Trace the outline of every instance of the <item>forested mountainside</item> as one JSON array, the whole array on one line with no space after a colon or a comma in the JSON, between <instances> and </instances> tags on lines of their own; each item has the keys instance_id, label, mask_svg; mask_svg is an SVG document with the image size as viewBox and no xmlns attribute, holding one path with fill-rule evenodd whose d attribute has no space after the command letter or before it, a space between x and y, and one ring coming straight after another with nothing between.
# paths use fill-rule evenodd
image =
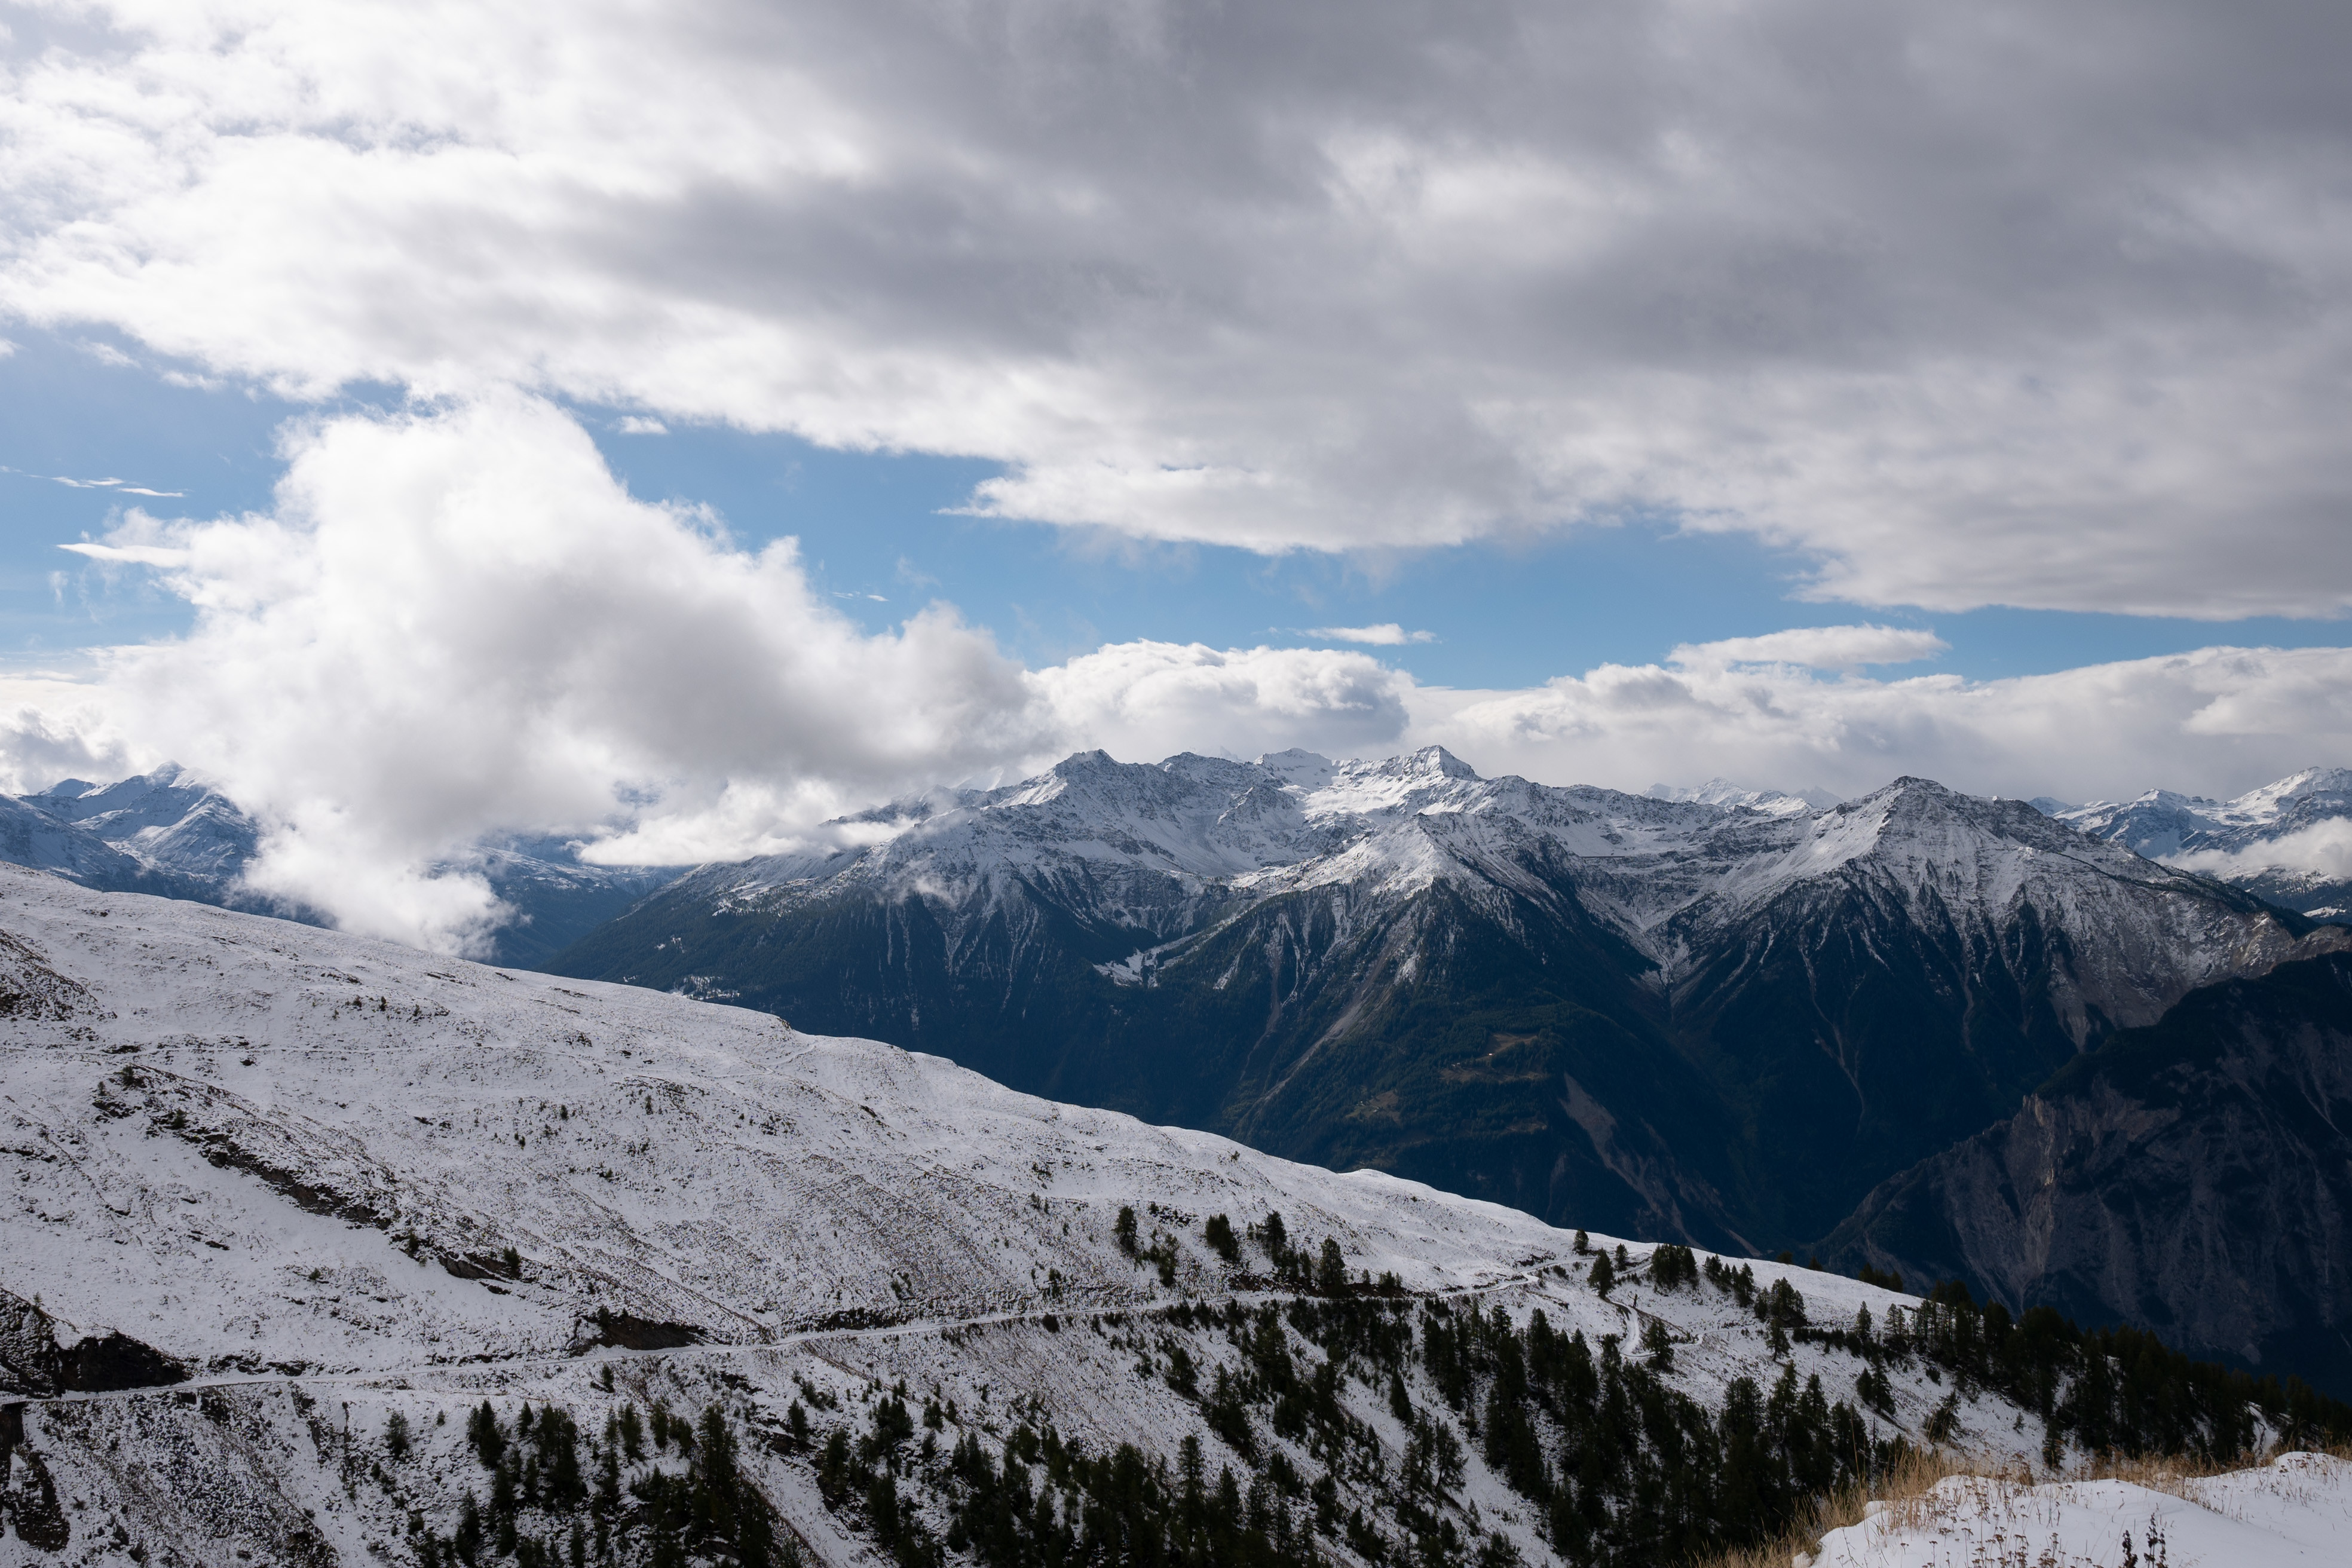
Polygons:
<instances>
[{"instance_id":1,"label":"forested mountainside","mask_svg":"<svg viewBox=\"0 0 2352 1568\"><path fill-rule=\"evenodd\" d=\"M95 892L44 875L0 870L0 1564L445 1563L1016 1564L1128 1556L1185 1564L1653 1563L1769 1535L1821 1489L1859 1479L1931 1439L2000 1464L2046 1466L2117 1449L2231 1458L2259 1446L2352 1436L2352 1412L2295 1386L2189 1364L2151 1342L1778 1265L1553 1229L1529 1215L1366 1171L1340 1176L1196 1133L1018 1095L937 1058L793 1030L769 1016L625 987L565 984L181 901Z\"/></svg>"},{"instance_id":2,"label":"forested mountainside","mask_svg":"<svg viewBox=\"0 0 2352 1568\"><path fill-rule=\"evenodd\" d=\"M2125 1031L2066 1066L2007 1120L1890 1180L1870 1196L1822 1249L1835 1264L1899 1270L1911 1279L1965 1278L2013 1308L2047 1302L2087 1321L2148 1323L2173 1340L2256 1366L2292 1366L2336 1389L2352 1388L2352 958L2338 953L2198 990L2151 1027Z\"/></svg>"},{"instance_id":3,"label":"forested mountainside","mask_svg":"<svg viewBox=\"0 0 2352 1568\"><path fill-rule=\"evenodd\" d=\"M1296 752L1245 763L1188 756L1145 767L1084 753L1019 786L905 804L867 815L840 849L699 869L562 955L562 971L713 997L944 1055L1022 1089L1222 1131L1292 1158L1381 1168L1544 1215L1761 1254L1824 1236L1877 1184L2013 1112L2021 1096L2116 1029L2149 1024L2195 986L2352 943L2352 936L2078 832L2021 802L1978 800L1914 778L1830 809L1776 796L1759 808L1487 780L1437 749L1378 763L1335 763Z\"/></svg>"}]
</instances>

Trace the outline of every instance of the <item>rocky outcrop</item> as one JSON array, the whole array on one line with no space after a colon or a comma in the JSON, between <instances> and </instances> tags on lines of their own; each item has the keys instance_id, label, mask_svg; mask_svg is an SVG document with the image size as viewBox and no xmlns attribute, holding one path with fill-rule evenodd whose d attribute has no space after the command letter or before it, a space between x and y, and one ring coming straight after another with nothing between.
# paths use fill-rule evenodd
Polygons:
<instances>
[{"instance_id":1,"label":"rocky outcrop","mask_svg":"<svg viewBox=\"0 0 2352 1568\"><path fill-rule=\"evenodd\" d=\"M2224 982L2195 992L2152 1026L2124 1032L2062 1070L2005 1121L1881 1184L1822 1247L1836 1267L1894 1268L1913 1281L1958 1277L2012 1306L2050 1303L2085 1321L2150 1325L2182 1349L2260 1368L2292 1368L2340 1394L2352 1386L2352 958L2339 954L2282 965L2264 976Z\"/></svg>"},{"instance_id":2,"label":"rocky outcrop","mask_svg":"<svg viewBox=\"0 0 2352 1568\"><path fill-rule=\"evenodd\" d=\"M83 1333L58 1322L34 1302L0 1289L0 1394L45 1397L69 1392L100 1392L163 1385L184 1381L188 1374L183 1364L143 1342L112 1331Z\"/></svg>"}]
</instances>

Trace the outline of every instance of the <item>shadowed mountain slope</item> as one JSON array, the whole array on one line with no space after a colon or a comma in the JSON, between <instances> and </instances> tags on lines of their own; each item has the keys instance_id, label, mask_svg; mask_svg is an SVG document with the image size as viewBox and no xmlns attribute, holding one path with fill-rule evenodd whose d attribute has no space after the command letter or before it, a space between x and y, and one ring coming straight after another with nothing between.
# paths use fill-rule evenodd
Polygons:
<instances>
[{"instance_id":1,"label":"shadowed mountain slope","mask_svg":"<svg viewBox=\"0 0 2352 1568\"><path fill-rule=\"evenodd\" d=\"M1837 1266L1894 1268L1910 1279L1959 1278L2013 1307L2045 1301L2085 1321L2148 1324L2185 1349L2257 1367L2287 1366L2340 1394L2352 1388L2352 956L2335 954L2198 990L2153 1026L2124 1032L2067 1065L2004 1121L1883 1184L1822 1247Z\"/></svg>"}]
</instances>

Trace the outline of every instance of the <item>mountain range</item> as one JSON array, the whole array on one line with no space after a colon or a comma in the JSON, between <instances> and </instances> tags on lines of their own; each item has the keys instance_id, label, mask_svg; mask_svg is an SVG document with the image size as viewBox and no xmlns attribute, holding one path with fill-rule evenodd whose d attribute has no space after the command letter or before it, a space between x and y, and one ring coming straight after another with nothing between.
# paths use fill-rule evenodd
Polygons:
<instances>
[{"instance_id":1,"label":"mountain range","mask_svg":"<svg viewBox=\"0 0 2352 1568\"><path fill-rule=\"evenodd\" d=\"M2260 848L2352 820L2343 773L2315 770L2225 804L2154 793L2126 805L1983 800L1910 778L1849 803L1712 784L1645 795L1489 779L1436 748L1388 761L1336 763L1306 752L1129 765L1087 752L1010 788L936 792L845 817L811 851L673 873L583 867L568 844L505 845L476 862L526 910L490 958L755 1008L823 1033L866 1037L942 1056L1021 1090L1222 1133L1288 1159L1382 1170L1568 1224L1760 1256L1786 1250L1925 1278L1958 1277L2014 1308L2055 1299L2086 1320L2163 1326L2190 1350L2352 1385L2343 1339L2352 1300L2336 1228L2295 1224L2257 1260L2216 1243L2192 1267L2152 1238L2177 1189L2179 1225L2242 1237L2250 1204L2280 1203L2303 1172L2331 1194L2345 1163L2327 1130L2346 1123L2323 1063L2228 1094L2172 1094L2163 1150L2084 1135L2108 1154L2048 1182L2078 1200L2036 1208L1982 1173L2014 1166L2018 1121L2060 1104L2139 1032L2200 1019L2216 1062L2228 1054L2217 1020L2277 969L2352 948L2319 881L2288 899ZM15 801L5 854L97 887L254 905L236 879L257 842L251 819L193 776L170 769L100 790L74 783ZM2157 1111L2106 1090L2105 1114L2142 1129ZM2111 1216L2129 1210L2144 1246L2116 1247ZM2245 1307L2233 1316L2209 1307L2222 1279ZM2068 1250L2103 1236L2100 1268Z\"/></svg>"},{"instance_id":2,"label":"mountain range","mask_svg":"<svg viewBox=\"0 0 2352 1568\"><path fill-rule=\"evenodd\" d=\"M1084 753L1021 785L904 801L853 819L839 847L692 871L560 956L564 972L720 999L940 1054L1022 1089L1223 1132L1300 1161L1380 1168L1551 1218L1757 1255L1822 1246L1893 1179L2014 1115L2029 1093L2121 1032L2154 1025L2198 989L2352 946L2352 934L2201 874L2162 864L2021 801L1980 800L1914 778L1826 808L1785 795L1726 804L1489 780L1437 749L1379 763L1335 763L1297 752L1246 763L1188 756L1143 766ZM2260 1364L2342 1324L2352 1299L2334 1285L2291 1327L2192 1345ZM2136 1279L2096 1315L2143 1321L2164 1289ZM2024 1306L2009 1276L1936 1255L1952 1271Z\"/></svg>"},{"instance_id":3,"label":"mountain range","mask_svg":"<svg viewBox=\"0 0 2352 1568\"><path fill-rule=\"evenodd\" d=\"M2274 903L2325 920L2352 921L2352 769L2314 767L2225 802L2157 789L2126 803L2096 802L2074 807L2053 801L2036 802L2063 822L2151 858L2177 860L2245 888Z\"/></svg>"},{"instance_id":4,"label":"mountain range","mask_svg":"<svg viewBox=\"0 0 2352 1568\"><path fill-rule=\"evenodd\" d=\"M1215 1137L1017 1094L938 1058L798 1030L762 1012L452 960L281 921L0 868L0 1564L652 1563L1000 1565L1107 1560L1334 1564L1646 1563L1769 1538L1831 1486L1869 1483L1906 1442L1937 1441L2005 1471L2111 1447L2214 1455L2352 1434L2352 1412L2294 1390L2148 1362L2146 1345L1801 1268L1618 1242L1369 1170L1337 1175Z\"/></svg>"}]
</instances>

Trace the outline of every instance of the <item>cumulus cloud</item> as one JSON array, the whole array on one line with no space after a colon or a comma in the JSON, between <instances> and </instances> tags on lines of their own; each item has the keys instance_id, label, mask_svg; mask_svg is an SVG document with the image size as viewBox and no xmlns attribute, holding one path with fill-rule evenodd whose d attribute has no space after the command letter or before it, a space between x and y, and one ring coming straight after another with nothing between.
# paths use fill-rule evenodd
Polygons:
<instances>
[{"instance_id":1,"label":"cumulus cloud","mask_svg":"<svg viewBox=\"0 0 2352 1568\"><path fill-rule=\"evenodd\" d=\"M1154 760L1183 750L1244 757L1297 746L1340 756L1387 753L1409 727L1412 679L1362 653L1307 649L1215 650L1205 646L1142 641L1110 646L1037 673L1035 679L1057 718L1061 731L1078 744L1101 747L1126 760Z\"/></svg>"},{"instance_id":2,"label":"cumulus cloud","mask_svg":"<svg viewBox=\"0 0 2352 1568\"><path fill-rule=\"evenodd\" d=\"M148 566L197 610L189 637L109 652L97 687L111 731L214 775L269 829L254 884L331 910L357 927L434 946L462 946L502 914L479 878L428 878L423 867L501 829L614 837L607 853L664 863L778 847L848 804L1037 752L1056 737L1024 673L944 606L926 609L883 635L866 636L813 593L791 542L741 552L705 515L635 500L615 482L577 423L541 402L504 396L439 413L335 419L298 432L270 513L199 521L162 521L138 513L85 555Z\"/></svg>"},{"instance_id":3,"label":"cumulus cloud","mask_svg":"<svg viewBox=\"0 0 2352 1568\"><path fill-rule=\"evenodd\" d=\"M104 691L87 681L55 675L21 673L0 677L0 789L11 794L35 793L73 776L97 784L124 777L154 761L120 730Z\"/></svg>"},{"instance_id":4,"label":"cumulus cloud","mask_svg":"<svg viewBox=\"0 0 2352 1568\"><path fill-rule=\"evenodd\" d=\"M1328 626L1306 629L1304 635L1319 639L1349 642L1361 645L1391 647L1434 642L1435 634L1425 630L1406 631L1400 624L1391 622L1362 626Z\"/></svg>"},{"instance_id":5,"label":"cumulus cloud","mask_svg":"<svg viewBox=\"0 0 2352 1568\"><path fill-rule=\"evenodd\" d=\"M556 10L424 0L95 0L34 9L0 66L0 310L37 323L104 325L163 353L305 395L366 379L438 395L506 384L843 445L982 455L1009 466L971 498L973 510L1272 551L1431 545L1663 508L1694 529L1745 530L1816 555L1814 595L1949 609L1990 603L2210 616L2337 613L2352 603L2352 459L2336 416L2352 353L2352 106L2337 79L2352 19L2341 7L1806 0L1766 8L1290 1L1228 9L1139 3L589 0Z\"/></svg>"}]
</instances>

